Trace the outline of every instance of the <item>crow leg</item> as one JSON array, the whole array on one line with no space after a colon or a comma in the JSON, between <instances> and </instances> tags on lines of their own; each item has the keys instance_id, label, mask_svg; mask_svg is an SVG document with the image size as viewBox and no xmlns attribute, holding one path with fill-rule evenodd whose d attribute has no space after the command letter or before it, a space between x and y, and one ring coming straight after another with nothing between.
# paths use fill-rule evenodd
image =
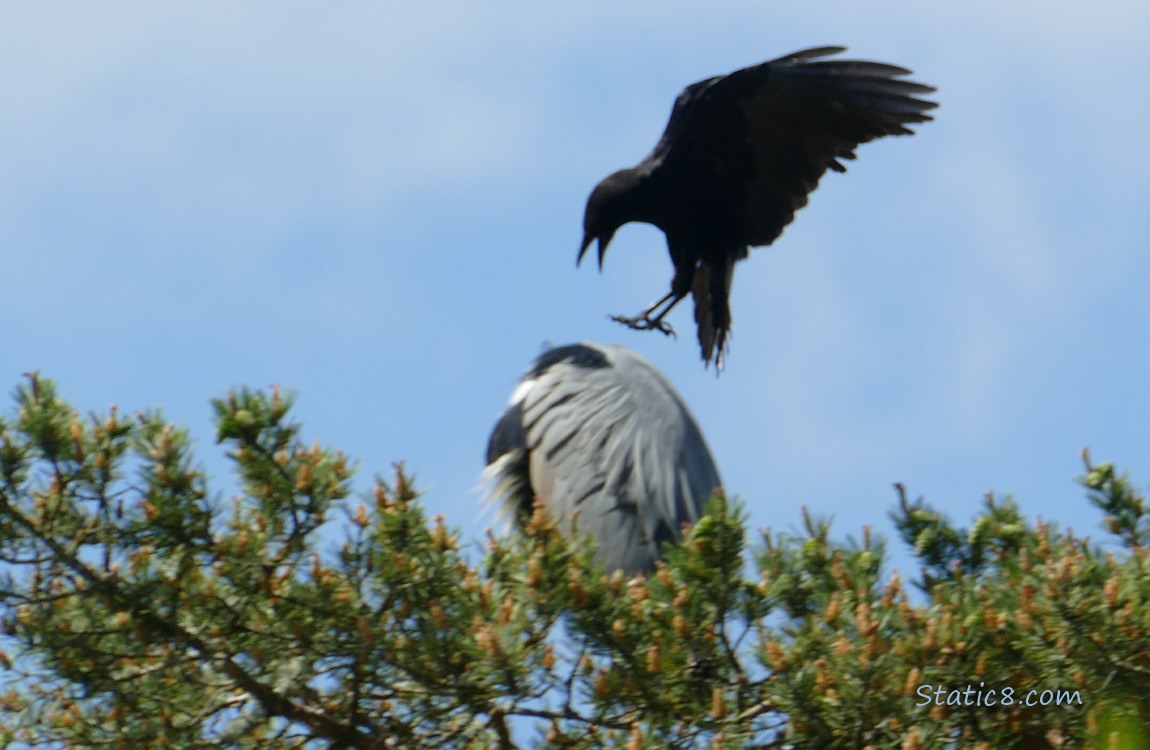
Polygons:
<instances>
[{"instance_id":1,"label":"crow leg","mask_svg":"<svg viewBox=\"0 0 1150 750\"><path fill-rule=\"evenodd\" d=\"M610 316L613 321L618 322L636 330L657 330L667 335L675 336L672 326L663 319L686 294L673 290L665 295L634 317L616 315Z\"/></svg>"},{"instance_id":2,"label":"crow leg","mask_svg":"<svg viewBox=\"0 0 1150 750\"><path fill-rule=\"evenodd\" d=\"M694 263L686 264L676 263L670 291L634 317L628 317L615 315L610 318L635 330L657 330L667 335L675 336L673 328L664 319L677 304L691 292L692 284L696 272Z\"/></svg>"}]
</instances>

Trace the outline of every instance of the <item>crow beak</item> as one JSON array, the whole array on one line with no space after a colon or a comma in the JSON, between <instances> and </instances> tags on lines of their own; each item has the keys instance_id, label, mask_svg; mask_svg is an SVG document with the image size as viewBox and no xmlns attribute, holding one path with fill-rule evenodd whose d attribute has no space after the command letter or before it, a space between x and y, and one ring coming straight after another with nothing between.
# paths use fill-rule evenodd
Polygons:
<instances>
[{"instance_id":1,"label":"crow beak","mask_svg":"<svg viewBox=\"0 0 1150 750\"><path fill-rule=\"evenodd\" d=\"M610 241L610 237L596 236L589 234L585 234L581 248L577 260L577 266L581 263L582 259L590 246L593 240L597 240L598 244L597 249L598 262L599 270L602 270L606 248Z\"/></svg>"},{"instance_id":2,"label":"crow beak","mask_svg":"<svg viewBox=\"0 0 1150 750\"><path fill-rule=\"evenodd\" d=\"M579 266L586 252L594 239L594 236L589 233L585 233L581 247L577 259L577 267Z\"/></svg>"}]
</instances>

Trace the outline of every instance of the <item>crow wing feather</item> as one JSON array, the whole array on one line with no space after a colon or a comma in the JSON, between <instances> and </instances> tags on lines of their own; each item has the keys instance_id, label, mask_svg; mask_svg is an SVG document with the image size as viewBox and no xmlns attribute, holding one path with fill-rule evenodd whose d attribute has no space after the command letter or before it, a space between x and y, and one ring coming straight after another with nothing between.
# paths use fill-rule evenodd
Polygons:
<instances>
[{"instance_id":1,"label":"crow wing feather","mask_svg":"<svg viewBox=\"0 0 1150 750\"><path fill-rule=\"evenodd\" d=\"M934 104L914 97L935 90L931 87L899 78L911 72L895 65L860 61L819 59L845 50L841 47L821 47L796 53L694 84L680 93L666 129L650 157L653 175L676 184L675 189L724 201L737 219L738 240L749 246L769 245L782 233L827 170L845 171L842 160L853 159L856 146L882 136L912 134L906 125L928 121Z\"/></svg>"}]
</instances>

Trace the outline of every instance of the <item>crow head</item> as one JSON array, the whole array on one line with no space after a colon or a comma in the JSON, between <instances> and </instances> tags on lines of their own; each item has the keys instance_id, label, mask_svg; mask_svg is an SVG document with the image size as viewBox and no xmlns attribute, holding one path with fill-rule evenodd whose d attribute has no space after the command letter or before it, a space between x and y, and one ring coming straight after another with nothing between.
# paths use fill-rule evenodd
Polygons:
<instances>
[{"instance_id":1,"label":"crow head","mask_svg":"<svg viewBox=\"0 0 1150 750\"><path fill-rule=\"evenodd\" d=\"M620 226L638 218L631 211L634 195L638 186L634 169L625 169L614 173L600 182L592 192L587 202L584 217L584 237L577 260L578 266L593 240L597 240L598 263L601 270L607 246Z\"/></svg>"}]
</instances>

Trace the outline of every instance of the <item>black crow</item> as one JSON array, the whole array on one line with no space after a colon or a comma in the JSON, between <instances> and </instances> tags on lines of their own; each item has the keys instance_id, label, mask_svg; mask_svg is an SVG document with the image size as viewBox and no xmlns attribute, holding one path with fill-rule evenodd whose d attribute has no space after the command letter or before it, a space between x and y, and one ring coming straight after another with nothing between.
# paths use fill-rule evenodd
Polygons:
<instances>
[{"instance_id":1,"label":"black crow","mask_svg":"<svg viewBox=\"0 0 1150 750\"><path fill-rule=\"evenodd\" d=\"M693 294L702 359L721 368L730 326L728 300L735 262L748 256L748 247L770 245L805 204L825 170L846 171L840 160L854 159L857 145L883 136L913 134L908 126L933 119L926 113L938 104L915 97L935 91L933 87L902 79L910 70L883 63L824 58L845 51L845 47L831 46L805 50L690 85L678 95L664 133L652 152L637 166L612 173L595 187L586 204L580 262L592 241L597 240L600 269L607 246L618 228L631 221L651 223L664 231L674 268L670 292L635 317L612 316L629 327L672 332L664 317L689 292Z\"/></svg>"}]
</instances>

